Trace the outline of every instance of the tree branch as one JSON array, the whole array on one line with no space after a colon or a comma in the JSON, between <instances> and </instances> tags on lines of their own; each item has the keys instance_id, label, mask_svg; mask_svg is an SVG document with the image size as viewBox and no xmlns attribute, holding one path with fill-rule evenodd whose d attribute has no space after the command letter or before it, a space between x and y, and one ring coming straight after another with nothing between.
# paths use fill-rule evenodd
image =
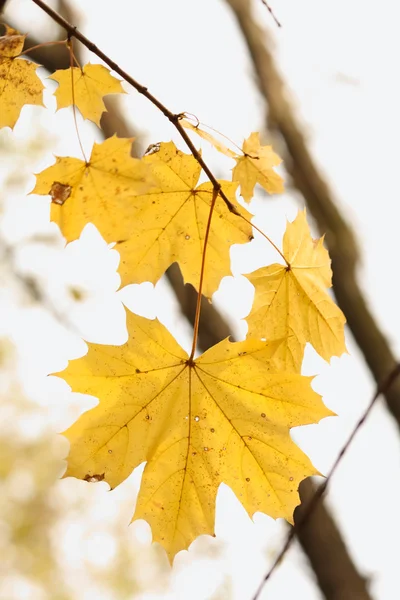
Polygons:
<instances>
[{"instance_id":1,"label":"tree branch","mask_svg":"<svg viewBox=\"0 0 400 600\"><path fill-rule=\"evenodd\" d=\"M41 0L32 0L32 2L41 8L44 12L48 14L53 21L64 28L70 38L75 38L80 42L89 50L98 57L136 90L154 105L171 123L175 127L182 138L185 142L193 156L206 174L213 186L213 188L225 203L230 212L240 217L242 216L235 206L230 201L222 189L221 185L217 180L203 159L200 153L181 124L182 113L174 113L170 110L144 86L137 81L125 71L115 62L74 26L58 13Z\"/></svg>"}]
</instances>

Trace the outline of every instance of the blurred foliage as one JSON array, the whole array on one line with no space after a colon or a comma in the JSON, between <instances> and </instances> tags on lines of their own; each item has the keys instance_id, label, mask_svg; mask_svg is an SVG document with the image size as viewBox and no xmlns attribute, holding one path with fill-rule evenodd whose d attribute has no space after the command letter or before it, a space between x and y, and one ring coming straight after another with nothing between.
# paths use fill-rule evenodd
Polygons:
<instances>
[{"instance_id":1,"label":"blurred foliage","mask_svg":"<svg viewBox=\"0 0 400 600\"><path fill-rule=\"evenodd\" d=\"M33 176L42 162L51 162L52 134L37 122L35 126L12 132L4 128L0 133L0 311L3 317L0 324L0 600L127 600L146 597L169 598L182 597L180 590L200 584L193 597L199 598L205 585L216 598L230 598L230 583L218 565L221 544L207 538L202 538L194 551L181 558L179 568L171 572L165 553L158 545L152 545L150 529L143 521L128 527L132 514L132 494L137 493L138 477L117 493L110 492L106 483L91 484L70 478L62 479L68 447L66 440L56 433L67 426L83 406L69 393L54 396L54 386L46 387L46 375L49 371L48 357L53 355L62 361L67 351L59 340L77 340L78 329L69 309L82 305L83 317L99 307L103 298L115 297L115 281L103 290L92 271L91 263L79 273L62 274L68 249L54 224L48 225L48 201L25 195L33 186ZM208 565L206 581L197 569L196 564ZM110 273L115 275L115 260L110 258ZM112 252L102 240L104 256ZM73 258L81 268L79 252ZM27 123L36 121L27 113ZM100 260L96 249L95 260ZM37 364L43 369L37 373Z\"/></svg>"}]
</instances>

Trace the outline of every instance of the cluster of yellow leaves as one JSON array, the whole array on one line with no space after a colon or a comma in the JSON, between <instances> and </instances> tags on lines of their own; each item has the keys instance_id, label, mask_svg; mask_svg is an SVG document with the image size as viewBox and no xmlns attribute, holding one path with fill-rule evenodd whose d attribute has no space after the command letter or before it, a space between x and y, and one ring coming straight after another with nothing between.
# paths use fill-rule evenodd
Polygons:
<instances>
[{"instance_id":1,"label":"cluster of yellow leaves","mask_svg":"<svg viewBox=\"0 0 400 600\"><path fill-rule=\"evenodd\" d=\"M21 58L25 42L26 35L22 35L11 27L5 26L5 35L0 37L0 127L14 127L20 115L22 107L26 104L43 106L43 91L44 87L36 72L38 65L25 58ZM91 120L99 126L101 114L106 110L102 99L106 94L125 93L119 80L112 76L108 70L102 65L89 63L81 69L76 67L63 70L58 70L53 73L50 78L58 82L59 86L55 94L58 109L75 104L80 111L83 117Z\"/></svg>"},{"instance_id":2,"label":"cluster of yellow leaves","mask_svg":"<svg viewBox=\"0 0 400 600\"><path fill-rule=\"evenodd\" d=\"M344 318L327 293L331 280L330 260L322 240L312 240L303 211L293 223L288 224L283 243L284 263L264 267L247 276L255 288L255 302L248 319L248 340L236 343L222 341L195 360L187 355L160 323L127 313L129 340L121 347L89 344L89 353L58 374L76 391L97 396L99 404L79 418L64 434L71 443L67 474L89 481L106 480L113 489L128 477L134 468L147 461L133 519L144 518L152 525L154 539L165 547L171 559L201 534L214 532L215 499L221 481L231 486L251 517L257 510L292 521L293 510L299 501L298 486L303 478L317 473L310 461L290 439L290 427L314 423L331 414L311 387L311 379L300 374L305 345L309 343L327 360L344 352ZM172 263L178 262L185 281L199 289L202 261L206 258L202 291L208 298L216 291L222 278L230 273L230 247L252 240L251 214L235 200L239 184L244 201L250 202L256 182L271 194L283 191L282 179L273 169L281 162L270 146L260 146L259 133L251 133L239 154L199 127L182 118L181 123L236 161L231 180L218 182L235 211L231 212L220 195L215 199L211 183L198 183L201 169L194 157L179 150L172 142L158 144L154 151L137 160L131 157L131 140L114 137L94 146L89 161L59 156L54 164L39 174L33 193L51 196L51 220L58 224L67 242L77 239L88 222L94 223L108 243L115 242L121 257L119 270L123 285L147 281L155 283ZM41 104L42 85L35 73L36 65L20 57L25 37L9 29L0 41L0 126L14 126L24 103ZM75 104L84 117L98 124L104 108L103 95L123 92L121 85L103 65L88 65L56 72L50 77L59 83L56 95L58 109Z\"/></svg>"},{"instance_id":3,"label":"cluster of yellow leaves","mask_svg":"<svg viewBox=\"0 0 400 600\"><path fill-rule=\"evenodd\" d=\"M198 288L203 245L212 196L212 186L209 182L197 186L201 168L193 156L179 151L172 142L160 144L159 151L137 160L130 157L131 141L114 137L95 146L88 164L76 158L57 158L57 163L38 175L34 194L53 194L51 219L57 223L68 242L78 238L86 222L93 222L108 242L115 242L121 257L119 270L123 285L148 281L155 283L172 263L178 261L185 281ZM208 246L208 265L203 286L204 295L210 296L216 291L223 276L230 274L229 250L232 243L244 243L251 239L251 225L229 211L223 200L218 198L212 219ZM235 204L236 183L221 180L222 188L229 199ZM70 194L65 201L54 197L54 185L56 181L58 195L60 186ZM252 216L242 207L241 212L248 220Z\"/></svg>"},{"instance_id":4,"label":"cluster of yellow leaves","mask_svg":"<svg viewBox=\"0 0 400 600\"><path fill-rule=\"evenodd\" d=\"M191 122L186 119L181 119L181 124L186 128L196 133L215 147L218 151L227 156L236 160L236 164L232 171L232 180L238 182L241 188L241 195L246 202L250 202L254 194L254 188L257 182L270 194L277 193L282 193L284 190L283 181L279 174L276 173L273 168L277 166L282 162L279 156L273 151L271 146L261 146L258 132L252 132L248 139L244 141L241 154L234 152L213 135L203 129L198 125L194 126Z\"/></svg>"}]
</instances>

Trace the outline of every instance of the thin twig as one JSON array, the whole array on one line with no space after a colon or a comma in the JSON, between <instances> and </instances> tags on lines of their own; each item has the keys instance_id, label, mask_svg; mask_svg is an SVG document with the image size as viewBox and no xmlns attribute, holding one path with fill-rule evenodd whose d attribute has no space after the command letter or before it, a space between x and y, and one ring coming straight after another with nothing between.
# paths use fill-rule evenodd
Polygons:
<instances>
[{"instance_id":1,"label":"thin twig","mask_svg":"<svg viewBox=\"0 0 400 600\"><path fill-rule=\"evenodd\" d=\"M400 363L398 363L381 384L377 388L375 393L368 406L355 426L346 442L340 451L329 472L326 478L316 491L301 519L290 530L284 545L275 560L268 572L264 577L255 594L252 600L257 600L259 597L265 584L270 578L289 549L298 530L302 528L308 521L326 490L331 480L357 433L368 417L377 400L381 394L385 394L399 375L400 373Z\"/></svg>"},{"instance_id":2,"label":"thin twig","mask_svg":"<svg viewBox=\"0 0 400 600\"><path fill-rule=\"evenodd\" d=\"M195 158L206 174L216 191L226 204L230 212L240 217L241 216L237 209L227 197L221 188L221 184L217 180L203 159L183 127L180 123L182 113L175 114L171 111L160 101L155 96L149 92L147 87L143 86L127 73L75 27L45 3L41 0L31 0L52 18L57 23L67 31L69 37L73 37L82 43L85 47L102 60L113 70L117 73L128 83L151 102L175 127Z\"/></svg>"},{"instance_id":3,"label":"thin twig","mask_svg":"<svg viewBox=\"0 0 400 600\"><path fill-rule=\"evenodd\" d=\"M260 0L267 9L278 27L281 28L282 26L282 25L275 15L274 12L268 3L267 0Z\"/></svg>"},{"instance_id":4,"label":"thin twig","mask_svg":"<svg viewBox=\"0 0 400 600\"><path fill-rule=\"evenodd\" d=\"M218 194L217 190L214 189L210 206L210 210L206 227L203 245L203 249L201 263L200 278L197 299L193 333L193 339L191 353L189 358L189 362L193 360L197 345L197 342L202 302L202 290L204 278L207 246L211 227L211 222L214 209Z\"/></svg>"},{"instance_id":5,"label":"thin twig","mask_svg":"<svg viewBox=\"0 0 400 600\"><path fill-rule=\"evenodd\" d=\"M32 46L28 48L23 50L23 54L25 55L33 51L46 47L59 45L63 45L67 47L67 44L68 40L60 40L58 41L54 41L46 42Z\"/></svg>"},{"instance_id":6,"label":"thin twig","mask_svg":"<svg viewBox=\"0 0 400 600\"><path fill-rule=\"evenodd\" d=\"M74 76L74 61L80 66L74 54L72 40L68 39L67 44L69 49L70 59L71 84L72 106L74 125L76 132L78 141L83 158L85 163L88 164L88 161L84 149L79 131L77 120L76 107L75 95Z\"/></svg>"},{"instance_id":7,"label":"thin twig","mask_svg":"<svg viewBox=\"0 0 400 600\"><path fill-rule=\"evenodd\" d=\"M14 248L6 243L3 239L0 238L0 255L6 259L9 259L7 263L11 274L20 287L24 290L33 301L39 303L42 307L48 311L51 316L65 328L68 332L73 334L80 338L84 338L84 335L69 318L65 313L60 312L53 302L43 291L35 278L24 274L19 271L15 263L15 257Z\"/></svg>"},{"instance_id":8,"label":"thin twig","mask_svg":"<svg viewBox=\"0 0 400 600\"><path fill-rule=\"evenodd\" d=\"M289 262L282 252L269 236L268 236L258 227L250 221L245 217L241 216L242 219L249 224L268 241L270 244L281 257L286 264L287 268L291 267Z\"/></svg>"}]
</instances>

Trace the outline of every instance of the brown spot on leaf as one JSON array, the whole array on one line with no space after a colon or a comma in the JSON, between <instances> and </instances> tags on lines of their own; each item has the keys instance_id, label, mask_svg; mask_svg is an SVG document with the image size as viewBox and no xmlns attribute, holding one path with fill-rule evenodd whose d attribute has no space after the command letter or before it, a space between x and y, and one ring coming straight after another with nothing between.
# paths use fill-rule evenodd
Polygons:
<instances>
[{"instance_id":1,"label":"brown spot on leaf","mask_svg":"<svg viewBox=\"0 0 400 600\"><path fill-rule=\"evenodd\" d=\"M161 143L157 143L155 144L150 144L146 150L144 154L144 156L153 154L159 152Z\"/></svg>"},{"instance_id":2,"label":"brown spot on leaf","mask_svg":"<svg viewBox=\"0 0 400 600\"><path fill-rule=\"evenodd\" d=\"M54 182L51 188L49 193L52 199L52 202L58 205L63 205L70 196L72 191L72 187L68 185L63 184L59 182Z\"/></svg>"},{"instance_id":3,"label":"brown spot on leaf","mask_svg":"<svg viewBox=\"0 0 400 600\"><path fill-rule=\"evenodd\" d=\"M103 481L105 476L105 473L101 473L103 474L92 474L94 475L87 474L84 478L85 481L90 482L96 482Z\"/></svg>"}]
</instances>

